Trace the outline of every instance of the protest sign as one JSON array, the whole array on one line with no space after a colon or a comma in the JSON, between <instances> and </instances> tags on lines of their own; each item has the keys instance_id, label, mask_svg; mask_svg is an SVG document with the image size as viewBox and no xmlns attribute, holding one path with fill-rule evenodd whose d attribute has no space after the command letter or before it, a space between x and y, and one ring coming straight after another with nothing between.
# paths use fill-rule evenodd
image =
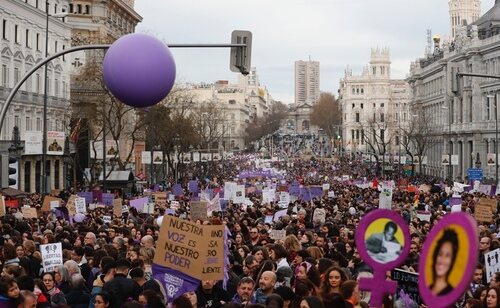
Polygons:
<instances>
[{"instance_id":1,"label":"protest sign","mask_svg":"<svg viewBox=\"0 0 500 308\"><path fill-rule=\"evenodd\" d=\"M167 202L167 194L168 193L164 192L153 193L154 199L154 201L156 205L165 205Z\"/></svg>"},{"instance_id":2,"label":"protest sign","mask_svg":"<svg viewBox=\"0 0 500 308\"><path fill-rule=\"evenodd\" d=\"M63 265L62 249L62 245L59 241L59 243L55 243L40 245L40 250L42 257L42 263L44 272L50 272L54 271L54 268L59 265Z\"/></svg>"},{"instance_id":3,"label":"protest sign","mask_svg":"<svg viewBox=\"0 0 500 308\"><path fill-rule=\"evenodd\" d=\"M262 190L262 203L264 204L274 202L275 196L275 190L273 189L266 189Z\"/></svg>"},{"instance_id":4,"label":"protest sign","mask_svg":"<svg viewBox=\"0 0 500 308\"><path fill-rule=\"evenodd\" d=\"M120 198L113 200L113 215L116 217L121 217L123 213L123 200Z\"/></svg>"},{"instance_id":5,"label":"protest sign","mask_svg":"<svg viewBox=\"0 0 500 308\"><path fill-rule=\"evenodd\" d=\"M122 207L122 213L128 213L129 211L129 209L127 205L125 204L123 204Z\"/></svg>"},{"instance_id":6,"label":"protest sign","mask_svg":"<svg viewBox=\"0 0 500 308\"><path fill-rule=\"evenodd\" d=\"M60 200L53 200L51 201L50 202L50 210L56 210L56 208L61 206Z\"/></svg>"},{"instance_id":7,"label":"protest sign","mask_svg":"<svg viewBox=\"0 0 500 308\"><path fill-rule=\"evenodd\" d=\"M102 196L102 203L107 206L111 206L113 205L114 195L115 194L107 193L103 193Z\"/></svg>"},{"instance_id":8,"label":"protest sign","mask_svg":"<svg viewBox=\"0 0 500 308\"><path fill-rule=\"evenodd\" d=\"M333 191L328 191L328 198L334 198L335 196L335 192Z\"/></svg>"},{"instance_id":9,"label":"protest sign","mask_svg":"<svg viewBox=\"0 0 500 308\"><path fill-rule=\"evenodd\" d=\"M276 240L282 240L286 238L286 230L270 230L270 232L269 234L271 239Z\"/></svg>"},{"instance_id":10,"label":"protest sign","mask_svg":"<svg viewBox=\"0 0 500 308\"><path fill-rule=\"evenodd\" d=\"M489 204L484 204L480 203L476 204L474 210L474 216L477 221L482 222L492 222L493 218L493 215L491 207Z\"/></svg>"},{"instance_id":11,"label":"protest sign","mask_svg":"<svg viewBox=\"0 0 500 308\"><path fill-rule=\"evenodd\" d=\"M86 212L86 203L84 198L79 197L74 199L74 202L76 213L85 214Z\"/></svg>"},{"instance_id":12,"label":"protest sign","mask_svg":"<svg viewBox=\"0 0 500 308\"><path fill-rule=\"evenodd\" d=\"M192 201L190 202L191 220L195 221L198 220L203 220L203 221L208 219L208 210L207 212L208 203L205 201Z\"/></svg>"},{"instance_id":13,"label":"protest sign","mask_svg":"<svg viewBox=\"0 0 500 308\"><path fill-rule=\"evenodd\" d=\"M144 198L141 198L130 200L130 206L136 208L138 212L142 212L142 210L145 204L149 202L149 199L146 197L142 197Z\"/></svg>"},{"instance_id":14,"label":"protest sign","mask_svg":"<svg viewBox=\"0 0 500 308\"><path fill-rule=\"evenodd\" d=\"M496 272L500 272L500 259L499 261L500 253L500 248L498 248L485 254L485 258L486 278L488 283L490 283Z\"/></svg>"},{"instance_id":15,"label":"protest sign","mask_svg":"<svg viewBox=\"0 0 500 308\"><path fill-rule=\"evenodd\" d=\"M50 196L45 196L42 206L42 211L50 211L52 208L60 206L62 200L59 198L54 197Z\"/></svg>"},{"instance_id":16,"label":"protest sign","mask_svg":"<svg viewBox=\"0 0 500 308\"><path fill-rule=\"evenodd\" d=\"M232 198L233 191L237 189L236 188L237 184L234 182L226 182L224 185L224 199L229 200Z\"/></svg>"},{"instance_id":17,"label":"protest sign","mask_svg":"<svg viewBox=\"0 0 500 308\"><path fill-rule=\"evenodd\" d=\"M417 218L418 218L422 221L426 221L430 222L431 214L430 212L420 211L415 212L417 213Z\"/></svg>"},{"instance_id":18,"label":"protest sign","mask_svg":"<svg viewBox=\"0 0 500 308\"><path fill-rule=\"evenodd\" d=\"M147 214L153 214L154 212L154 203L147 203L143 205L142 213Z\"/></svg>"},{"instance_id":19,"label":"protest sign","mask_svg":"<svg viewBox=\"0 0 500 308\"><path fill-rule=\"evenodd\" d=\"M232 197L233 203L238 204L240 204L244 202L245 198L245 186L243 185L236 185L235 189L232 192Z\"/></svg>"},{"instance_id":20,"label":"protest sign","mask_svg":"<svg viewBox=\"0 0 500 308\"><path fill-rule=\"evenodd\" d=\"M272 224L273 222L273 217L275 216L271 215L266 215L264 219L264 223L267 224Z\"/></svg>"},{"instance_id":21,"label":"protest sign","mask_svg":"<svg viewBox=\"0 0 500 308\"><path fill-rule=\"evenodd\" d=\"M111 216L107 215L103 215L105 216L102 216L102 219L104 223L109 225L111 222Z\"/></svg>"},{"instance_id":22,"label":"protest sign","mask_svg":"<svg viewBox=\"0 0 500 308\"><path fill-rule=\"evenodd\" d=\"M0 196L0 217L1 217L5 216L6 212L5 198L4 196Z\"/></svg>"},{"instance_id":23,"label":"protest sign","mask_svg":"<svg viewBox=\"0 0 500 308\"><path fill-rule=\"evenodd\" d=\"M392 208L392 199L393 189L389 186L387 186L383 184L381 189L382 189L379 196L379 209L386 209L391 210Z\"/></svg>"},{"instance_id":24,"label":"protest sign","mask_svg":"<svg viewBox=\"0 0 500 308\"><path fill-rule=\"evenodd\" d=\"M391 279L397 282L397 290L394 297L394 302L397 303L401 302L401 304L396 307L413 307L410 305L410 301L415 303L415 308L423 304L422 300L419 294L418 283L419 274L417 273L402 270L397 268L391 271ZM406 303L402 302L406 297Z\"/></svg>"},{"instance_id":25,"label":"protest sign","mask_svg":"<svg viewBox=\"0 0 500 308\"><path fill-rule=\"evenodd\" d=\"M322 189L325 191L328 191L330 188L330 184L329 183L325 183L322 185Z\"/></svg>"},{"instance_id":26,"label":"protest sign","mask_svg":"<svg viewBox=\"0 0 500 308\"><path fill-rule=\"evenodd\" d=\"M279 220L282 216L286 215L288 210L286 209L278 211L274 214L274 220L275 222L279 221Z\"/></svg>"},{"instance_id":27,"label":"protest sign","mask_svg":"<svg viewBox=\"0 0 500 308\"><path fill-rule=\"evenodd\" d=\"M73 216L76 215L75 199L78 197L75 195L71 195L67 202L66 206L68 210L69 215Z\"/></svg>"},{"instance_id":28,"label":"protest sign","mask_svg":"<svg viewBox=\"0 0 500 308\"><path fill-rule=\"evenodd\" d=\"M164 215L154 259L154 263L176 270L187 273L191 276L201 280L222 280L224 275L224 225L202 225L192 222L180 219L169 215Z\"/></svg>"},{"instance_id":29,"label":"protest sign","mask_svg":"<svg viewBox=\"0 0 500 308\"><path fill-rule=\"evenodd\" d=\"M23 218L28 219L34 219L38 218L38 217L37 213L36 208L28 207L22 207L22 210Z\"/></svg>"},{"instance_id":30,"label":"protest sign","mask_svg":"<svg viewBox=\"0 0 500 308\"><path fill-rule=\"evenodd\" d=\"M290 202L290 194L289 192L281 191L279 195L279 204L280 208L287 208Z\"/></svg>"},{"instance_id":31,"label":"protest sign","mask_svg":"<svg viewBox=\"0 0 500 308\"><path fill-rule=\"evenodd\" d=\"M479 204L488 205L494 213L495 211L496 213L497 205L497 201L496 199L486 198L480 198L479 203Z\"/></svg>"},{"instance_id":32,"label":"protest sign","mask_svg":"<svg viewBox=\"0 0 500 308\"><path fill-rule=\"evenodd\" d=\"M86 203L89 204L93 202L93 193L91 192L79 192L76 194L80 197L82 197L84 198Z\"/></svg>"}]
</instances>

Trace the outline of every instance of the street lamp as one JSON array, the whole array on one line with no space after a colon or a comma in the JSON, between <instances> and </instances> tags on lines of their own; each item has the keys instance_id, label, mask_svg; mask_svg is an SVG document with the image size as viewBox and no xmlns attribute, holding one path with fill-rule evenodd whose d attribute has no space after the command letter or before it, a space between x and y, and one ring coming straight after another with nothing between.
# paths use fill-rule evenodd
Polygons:
<instances>
[{"instance_id":1,"label":"street lamp","mask_svg":"<svg viewBox=\"0 0 500 308\"><path fill-rule=\"evenodd\" d=\"M42 181L41 186L42 190L42 194L46 194L48 185L47 180L47 170L46 166L47 160L47 120L48 98L48 67L46 63L44 66L44 86L43 125L42 155ZM46 3L46 14L45 49L45 58L49 57L48 56L49 30L49 17L60 18L66 17L69 13L59 13L52 15L49 14L49 1L47 0Z\"/></svg>"},{"instance_id":2,"label":"street lamp","mask_svg":"<svg viewBox=\"0 0 500 308\"><path fill-rule=\"evenodd\" d=\"M498 158L498 118L497 103L496 92L494 95L490 94L486 96L488 99L488 104L490 98L494 98L495 122L495 183L497 187L498 185Z\"/></svg>"}]
</instances>

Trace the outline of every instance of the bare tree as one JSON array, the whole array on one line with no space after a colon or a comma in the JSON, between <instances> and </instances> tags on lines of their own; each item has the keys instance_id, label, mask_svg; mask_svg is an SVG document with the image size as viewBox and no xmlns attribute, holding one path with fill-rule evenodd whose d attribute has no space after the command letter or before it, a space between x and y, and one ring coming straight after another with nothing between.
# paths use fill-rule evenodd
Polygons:
<instances>
[{"instance_id":1,"label":"bare tree","mask_svg":"<svg viewBox=\"0 0 500 308\"><path fill-rule=\"evenodd\" d=\"M384 172L385 156L389 149L390 145L393 141L394 135L391 129L392 127L390 118L377 121L375 116L371 118L363 124L360 124L361 136L364 143L366 143L367 147L371 152L366 154L372 154L375 158L377 166L377 170L382 170L382 174ZM380 157L382 157L382 165L381 162Z\"/></svg>"},{"instance_id":2,"label":"bare tree","mask_svg":"<svg viewBox=\"0 0 500 308\"><path fill-rule=\"evenodd\" d=\"M263 117L257 118L257 117L251 122L247 125L246 132L246 142L250 142L258 140L267 135L276 132L280 127L283 120L287 117L288 113L288 107L280 101L276 101L271 104L269 113Z\"/></svg>"},{"instance_id":3,"label":"bare tree","mask_svg":"<svg viewBox=\"0 0 500 308\"><path fill-rule=\"evenodd\" d=\"M403 137L400 141L407 155L411 157L413 173L415 170L415 161L418 161L419 169L421 171L423 155L425 157L427 151L432 144L432 137L434 130L430 123L434 122L430 120L433 115L425 115L419 112L410 117L408 125L399 127Z\"/></svg>"},{"instance_id":4,"label":"bare tree","mask_svg":"<svg viewBox=\"0 0 500 308\"><path fill-rule=\"evenodd\" d=\"M339 128L341 123L341 116L340 105L334 96L330 93L321 93L319 101L313 106L312 111L310 115L311 124L316 125L323 129L325 133L330 139L334 139L339 132Z\"/></svg>"}]
</instances>

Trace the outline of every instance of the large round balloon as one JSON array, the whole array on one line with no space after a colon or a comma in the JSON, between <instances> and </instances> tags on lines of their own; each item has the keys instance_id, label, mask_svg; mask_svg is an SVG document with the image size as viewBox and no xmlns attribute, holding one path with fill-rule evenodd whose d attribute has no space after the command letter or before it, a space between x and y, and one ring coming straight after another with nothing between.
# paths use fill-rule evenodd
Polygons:
<instances>
[{"instance_id":1,"label":"large round balloon","mask_svg":"<svg viewBox=\"0 0 500 308\"><path fill-rule=\"evenodd\" d=\"M75 216L74 214L73 220L78 223L82 222L82 220L83 222L86 216L84 214L78 213Z\"/></svg>"},{"instance_id":2,"label":"large round balloon","mask_svg":"<svg viewBox=\"0 0 500 308\"><path fill-rule=\"evenodd\" d=\"M147 35L134 33L126 35L114 42L106 53L103 64L103 75L106 86L117 99L130 106L140 108L151 106L159 102L168 95L174 84L176 72L175 62L169 49L165 44L153 37Z\"/></svg>"}]
</instances>

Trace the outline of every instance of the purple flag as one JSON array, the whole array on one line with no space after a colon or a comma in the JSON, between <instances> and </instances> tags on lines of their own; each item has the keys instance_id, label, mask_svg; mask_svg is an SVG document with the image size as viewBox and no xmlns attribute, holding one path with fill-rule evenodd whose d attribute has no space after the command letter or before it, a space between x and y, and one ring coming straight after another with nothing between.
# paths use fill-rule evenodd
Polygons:
<instances>
[{"instance_id":1,"label":"purple flag","mask_svg":"<svg viewBox=\"0 0 500 308\"><path fill-rule=\"evenodd\" d=\"M449 206L457 205L461 205L462 203L462 198L460 197L450 197L449 200Z\"/></svg>"},{"instance_id":2,"label":"purple flag","mask_svg":"<svg viewBox=\"0 0 500 308\"><path fill-rule=\"evenodd\" d=\"M103 204L104 204L108 206L112 206L113 205L114 195L115 194L107 193L103 193L102 196L102 200Z\"/></svg>"},{"instance_id":3,"label":"purple flag","mask_svg":"<svg viewBox=\"0 0 500 308\"><path fill-rule=\"evenodd\" d=\"M296 197L300 196L300 188L299 183L295 181L295 182L292 183L289 189L289 194Z\"/></svg>"},{"instance_id":4,"label":"purple flag","mask_svg":"<svg viewBox=\"0 0 500 308\"><path fill-rule=\"evenodd\" d=\"M102 196L103 192L100 190L94 190L92 191L93 197L95 200L96 198L98 202L102 202Z\"/></svg>"},{"instance_id":5,"label":"purple flag","mask_svg":"<svg viewBox=\"0 0 500 308\"><path fill-rule=\"evenodd\" d=\"M310 187L310 191L311 199L313 198L317 198L321 199L323 195L323 188L319 186L312 186L314 187Z\"/></svg>"},{"instance_id":6,"label":"purple flag","mask_svg":"<svg viewBox=\"0 0 500 308\"><path fill-rule=\"evenodd\" d=\"M88 203L86 204L93 203L93 193L91 192L79 192L76 194L80 197L81 197L85 198L85 202Z\"/></svg>"},{"instance_id":7,"label":"purple flag","mask_svg":"<svg viewBox=\"0 0 500 308\"><path fill-rule=\"evenodd\" d=\"M153 275L154 279L160 282L166 292L166 297L167 303L170 303L176 298L187 292L195 291L200 284L200 281L181 272L165 267L161 266L157 264L153 264L152 267Z\"/></svg>"},{"instance_id":8,"label":"purple flag","mask_svg":"<svg viewBox=\"0 0 500 308\"><path fill-rule=\"evenodd\" d=\"M182 196L183 194L183 190L181 184L175 184L172 188L172 193L176 196Z\"/></svg>"},{"instance_id":9,"label":"purple flag","mask_svg":"<svg viewBox=\"0 0 500 308\"><path fill-rule=\"evenodd\" d=\"M198 181L194 180L190 180L192 181L189 181L188 186L188 191L192 193L197 193L199 192Z\"/></svg>"},{"instance_id":10,"label":"purple flag","mask_svg":"<svg viewBox=\"0 0 500 308\"><path fill-rule=\"evenodd\" d=\"M309 188L305 187L304 187L300 189L300 199L307 202L311 200L311 194Z\"/></svg>"},{"instance_id":11,"label":"purple flag","mask_svg":"<svg viewBox=\"0 0 500 308\"><path fill-rule=\"evenodd\" d=\"M231 235L231 234L227 226L225 226L224 229L224 273L223 286L224 290L227 290L227 283L229 279L229 274L228 270L230 266L229 257L230 251L229 253L228 239Z\"/></svg>"}]
</instances>

